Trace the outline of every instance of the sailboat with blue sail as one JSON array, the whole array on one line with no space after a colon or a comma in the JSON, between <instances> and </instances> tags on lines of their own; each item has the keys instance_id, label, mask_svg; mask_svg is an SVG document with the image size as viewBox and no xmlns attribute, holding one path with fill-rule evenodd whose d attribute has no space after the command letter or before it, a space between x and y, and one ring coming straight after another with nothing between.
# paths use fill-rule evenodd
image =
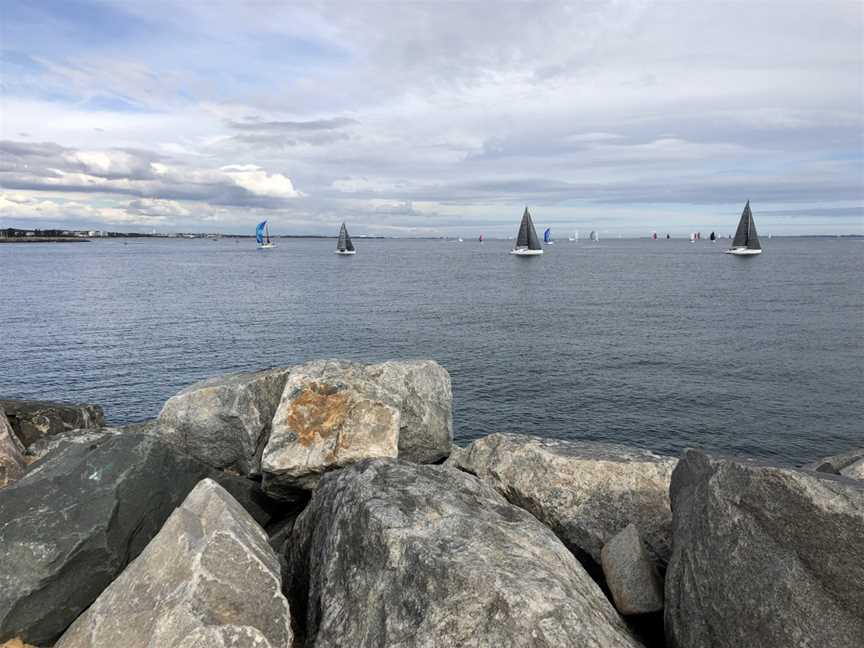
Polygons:
<instances>
[{"instance_id":1,"label":"sailboat with blue sail","mask_svg":"<svg viewBox=\"0 0 864 648\"><path fill-rule=\"evenodd\" d=\"M555 243L552 239L551 232L551 228L547 228L544 232L544 243L547 245L551 245Z\"/></svg>"},{"instance_id":2,"label":"sailboat with blue sail","mask_svg":"<svg viewBox=\"0 0 864 648\"><path fill-rule=\"evenodd\" d=\"M274 247L274 245L271 241L269 233L269 228L266 220L257 225L256 230L256 241L258 249L270 249Z\"/></svg>"}]
</instances>

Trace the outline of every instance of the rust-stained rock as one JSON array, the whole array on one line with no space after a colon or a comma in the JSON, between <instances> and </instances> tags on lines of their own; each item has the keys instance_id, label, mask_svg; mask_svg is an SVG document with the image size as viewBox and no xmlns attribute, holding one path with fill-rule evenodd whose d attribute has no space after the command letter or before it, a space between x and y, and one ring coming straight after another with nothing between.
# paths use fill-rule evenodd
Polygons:
<instances>
[{"instance_id":1,"label":"rust-stained rock","mask_svg":"<svg viewBox=\"0 0 864 648\"><path fill-rule=\"evenodd\" d=\"M265 491L277 497L300 488L313 488L323 472L350 464L364 458L397 457L400 415L397 409L380 401L369 398L361 391L343 382L308 381L305 375L292 374L286 384L282 399L273 420L271 436L262 458Z\"/></svg>"},{"instance_id":2,"label":"rust-stained rock","mask_svg":"<svg viewBox=\"0 0 864 648\"><path fill-rule=\"evenodd\" d=\"M24 642L20 637L17 637L0 644L0 648L38 648L30 644Z\"/></svg>"}]
</instances>

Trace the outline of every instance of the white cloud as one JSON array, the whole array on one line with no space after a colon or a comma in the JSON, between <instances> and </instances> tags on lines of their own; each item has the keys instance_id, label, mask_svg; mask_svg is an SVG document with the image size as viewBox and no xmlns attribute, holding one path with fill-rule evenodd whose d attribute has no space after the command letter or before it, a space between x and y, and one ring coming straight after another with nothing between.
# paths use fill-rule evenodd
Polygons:
<instances>
[{"instance_id":1,"label":"white cloud","mask_svg":"<svg viewBox=\"0 0 864 648\"><path fill-rule=\"evenodd\" d=\"M258 196L282 198L295 198L301 196L300 192L296 191L290 178L282 174L276 173L269 174L264 170L255 165L227 165L219 169L237 185Z\"/></svg>"}]
</instances>

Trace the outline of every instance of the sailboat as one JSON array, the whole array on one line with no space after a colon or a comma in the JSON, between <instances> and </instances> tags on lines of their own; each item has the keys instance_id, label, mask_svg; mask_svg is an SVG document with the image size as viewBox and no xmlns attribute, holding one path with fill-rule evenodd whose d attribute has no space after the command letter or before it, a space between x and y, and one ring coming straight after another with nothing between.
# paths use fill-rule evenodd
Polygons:
<instances>
[{"instance_id":1,"label":"sailboat","mask_svg":"<svg viewBox=\"0 0 864 648\"><path fill-rule=\"evenodd\" d=\"M658 238L656 231L655 231L651 233L651 239L653 240L657 240Z\"/></svg>"},{"instance_id":2,"label":"sailboat","mask_svg":"<svg viewBox=\"0 0 864 648\"><path fill-rule=\"evenodd\" d=\"M356 252L344 221L341 226L337 243L337 248L335 253L341 255L355 255Z\"/></svg>"},{"instance_id":3,"label":"sailboat","mask_svg":"<svg viewBox=\"0 0 864 648\"><path fill-rule=\"evenodd\" d=\"M578 242L579 238L579 233L577 229L574 233L573 237L572 237L568 239L569 241Z\"/></svg>"},{"instance_id":4,"label":"sailboat","mask_svg":"<svg viewBox=\"0 0 864 648\"><path fill-rule=\"evenodd\" d=\"M762 251L752 214L748 200L743 211L737 227L731 248L723 252L728 254L739 255L753 255L760 254Z\"/></svg>"},{"instance_id":5,"label":"sailboat","mask_svg":"<svg viewBox=\"0 0 864 648\"><path fill-rule=\"evenodd\" d=\"M509 253L520 256L532 256L544 254L541 245L536 233L532 219L527 207L524 211L520 226L514 247Z\"/></svg>"},{"instance_id":6,"label":"sailboat","mask_svg":"<svg viewBox=\"0 0 864 648\"><path fill-rule=\"evenodd\" d=\"M258 249L270 249L274 247L274 245L271 241L269 233L269 228L266 220L257 225L256 230L256 241Z\"/></svg>"},{"instance_id":7,"label":"sailboat","mask_svg":"<svg viewBox=\"0 0 864 648\"><path fill-rule=\"evenodd\" d=\"M595 242L599 242L599 235L597 231L592 230L589 235L589 240Z\"/></svg>"},{"instance_id":8,"label":"sailboat","mask_svg":"<svg viewBox=\"0 0 864 648\"><path fill-rule=\"evenodd\" d=\"M547 228L544 232L544 243L547 245L551 245L555 243L552 239L551 234L551 228Z\"/></svg>"},{"instance_id":9,"label":"sailboat","mask_svg":"<svg viewBox=\"0 0 864 648\"><path fill-rule=\"evenodd\" d=\"M690 237L690 241L691 243L695 243L697 239L696 233L691 233Z\"/></svg>"},{"instance_id":10,"label":"sailboat","mask_svg":"<svg viewBox=\"0 0 864 648\"><path fill-rule=\"evenodd\" d=\"M712 243L716 241L716 236L714 231L713 230L710 234L709 238Z\"/></svg>"},{"instance_id":11,"label":"sailboat","mask_svg":"<svg viewBox=\"0 0 864 648\"><path fill-rule=\"evenodd\" d=\"M481 233L479 237L479 243L481 243L481 245L484 241L484 235Z\"/></svg>"}]
</instances>

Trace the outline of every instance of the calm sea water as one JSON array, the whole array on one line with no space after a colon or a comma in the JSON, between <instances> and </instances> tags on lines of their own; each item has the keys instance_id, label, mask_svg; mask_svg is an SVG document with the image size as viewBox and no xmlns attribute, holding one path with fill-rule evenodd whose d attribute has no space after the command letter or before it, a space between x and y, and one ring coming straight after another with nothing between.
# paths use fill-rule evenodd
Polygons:
<instances>
[{"instance_id":1,"label":"calm sea water","mask_svg":"<svg viewBox=\"0 0 864 648\"><path fill-rule=\"evenodd\" d=\"M333 240L278 240L275 250L256 251L252 242L189 240L100 241L87 244L0 245L0 283L2 287L0 396L85 401L100 403L113 424L154 417L167 397L189 383L221 372L291 364L320 357L341 357L366 361L429 356L445 366L453 378L455 436L462 441L500 431L619 442L675 453L690 445L798 463L864 444L864 290L864 242L852 240L774 238L759 258L740 259L721 254L722 244L638 240L556 243L542 258L512 258L507 241L470 242L357 240L358 256L346 259L333 254Z\"/></svg>"}]
</instances>

